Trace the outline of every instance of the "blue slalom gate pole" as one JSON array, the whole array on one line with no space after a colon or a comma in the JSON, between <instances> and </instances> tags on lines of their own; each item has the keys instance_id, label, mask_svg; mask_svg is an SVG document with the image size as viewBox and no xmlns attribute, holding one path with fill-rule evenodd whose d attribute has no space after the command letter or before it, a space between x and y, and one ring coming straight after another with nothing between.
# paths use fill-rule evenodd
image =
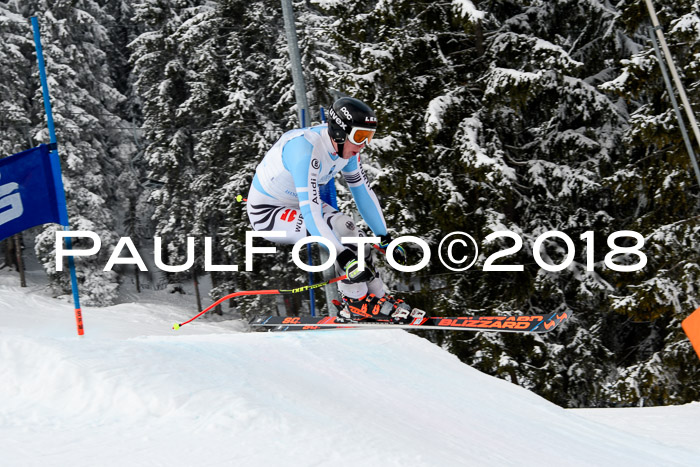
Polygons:
<instances>
[{"instance_id":1,"label":"blue slalom gate pole","mask_svg":"<svg viewBox=\"0 0 700 467\"><path fill-rule=\"evenodd\" d=\"M57 142L48 87L40 35L39 23L37 17L31 17L35 46L40 77L44 104L46 114L52 152L56 161L60 160L58 155ZM77 278L73 256L68 256L68 261L70 273L72 291L75 309L75 315L78 335L84 335L84 329L81 309L79 299ZM64 237L66 249L72 250L72 242L71 237ZM67 214L63 225L64 231L70 230ZM62 193L64 202L65 207L65 194ZM54 170L54 176L56 176L56 170ZM58 175L60 178L60 170Z\"/></svg>"}]
</instances>

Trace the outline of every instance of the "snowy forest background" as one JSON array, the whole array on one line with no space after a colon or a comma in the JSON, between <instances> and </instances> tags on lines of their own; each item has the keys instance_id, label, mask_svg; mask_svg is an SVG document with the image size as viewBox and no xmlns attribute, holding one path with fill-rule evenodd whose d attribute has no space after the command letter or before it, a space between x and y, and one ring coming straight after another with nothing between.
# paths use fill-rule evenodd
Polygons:
<instances>
[{"instance_id":1,"label":"snowy forest background","mask_svg":"<svg viewBox=\"0 0 700 467\"><path fill-rule=\"evenodd\" d=\"M560 0L418 1L307 0L293 2L309 100L317 122L319 107L332 104L335 91L365 100L377 110L381 130L362 158L394 235L417 235L435 247L450 231L470 232L482 244L480 260L466 273L452 273L435 260L417 276L421 286L401 295L410 303L438 315L513 313L574 310L574 321L547 338L489 333L422 333L478 370L510 380L566 407L678 404L700 399L700 365L679 323L700 304L700 194L649 38L649 18L643 1ZM156 235L163 237L165 263L184 263L187 237L213 237L215 264L243 264L244 232L249 229L244 207L234 197L246 194L256 164L281 133L298 125L287 47L279 0L17 0L0 2L0 158L48 141L29 17L39 16L72 229L98 232L104 245L99 256L77 262L83 303L91 307L115 303L120 285L134 280L134 268L101 271L120 236L131 236L146 258ZM700 0L654 0L667 38L695 110L700 109ZM290 249L281 248L277 258L257 258L256 273L212 273L212 294L203 304L236 290L295 287L308 279L289 259ZM603 265L609 233L629 229L643 234L649 263L639 272L614 272ZM577 245L575 263L563 272L548 273L533 262L532 242L548 229L565 232ZM55 225L24 231L22 241L33 246L58 296L69 290L68 276L56 272L53 253ZM508 240L484 245L484 237L497 230L511 230L524 238L523 248L505 261L525 265L524 272L482 272L485 257L512 244ZM220 313L247 316L276 309L272 297L238 299ZM203 275L203 240L192 272L142 279L144 287L163 287ZM586 272L587 251L581 233L595 231L595 272ZM559 263L566 254L563 242L546 242L550 261ZM348 191L338 182L341 209L352 210ZM386 271L390 284L408 283L406 276ZM0 247L8 253L13 242L5 241ZM617 262L637 262L633 254Z\"/></svg>"}]
</instances>

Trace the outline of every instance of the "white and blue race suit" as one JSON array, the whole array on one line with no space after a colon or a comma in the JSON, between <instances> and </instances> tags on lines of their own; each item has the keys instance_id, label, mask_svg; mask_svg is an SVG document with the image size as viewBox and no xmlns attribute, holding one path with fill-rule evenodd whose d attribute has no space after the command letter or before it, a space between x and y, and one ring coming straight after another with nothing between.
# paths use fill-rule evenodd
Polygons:
<instances>
[{"instance_id":1,"label":"white and blue race suit","mask_svg":"<svg viewBox=\"0 0 700 467\"><path fill-rule=\"evenodd\" d=\"M361 215L375 236L387 235L386 224L377 197L369 185L368 179L361 166L358 154L346 160L337 154L332 144L326 124L288 131L274 144L257 167L247 199L247 212L252 225L256 231L285 231L286 238L270 237L269 241L292 244L309 235L324 237L334 243L338 254L347 248L356 249L350 246L341 244L340 238L344 236L363 236L350 217L341 213L320 199L319 187L332 181L337 173L342 172ZM365 284L355 285L351 291L345 283L340 289L346 295L360 296L368 291ZM371 281L370 292L382 297L383 291L371 290L381 286Z\"/></svg>"}]
</instances>

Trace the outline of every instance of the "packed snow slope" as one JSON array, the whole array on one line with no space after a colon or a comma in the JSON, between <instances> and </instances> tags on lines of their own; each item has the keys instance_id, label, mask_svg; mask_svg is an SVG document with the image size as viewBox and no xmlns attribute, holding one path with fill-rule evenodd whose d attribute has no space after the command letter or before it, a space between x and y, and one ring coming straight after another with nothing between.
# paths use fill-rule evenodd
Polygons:
<instances>
[{"instance_id":1,"label":"packed snow slope","mask_svg":"<svg viewBox=\"0 0 700 467\"><path fill-rule=\"evenodd\" d=\"M20 289L15 276L0 273L0 466L402 466L700 466L700 449L693 438L700 432L700 404L652 409L566 410L508 382L482 374L426 340L399 330L244 333L236 322L214 323L200 320L177 331L170 330L172 323L192 316L192 307L163 304L153 298L101 309L84 309L85 337L77 337L71 303L50 298L39 286Z\"/></svg>"}]
</instances>

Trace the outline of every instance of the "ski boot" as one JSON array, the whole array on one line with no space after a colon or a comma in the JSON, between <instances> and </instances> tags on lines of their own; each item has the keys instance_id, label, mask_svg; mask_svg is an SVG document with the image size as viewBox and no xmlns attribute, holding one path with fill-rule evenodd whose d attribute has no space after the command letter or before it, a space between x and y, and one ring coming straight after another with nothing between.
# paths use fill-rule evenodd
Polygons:
<instances>
[{"instance_id":1,"label":"ski boot","mask_svg":"<svg viewBox=\"0 0 700 467\"><path fill-rule=\"evenodd\" d=\"M401 300L395 299L389 295L380 298L371 293L361 298L355 299L347 297L343 297L343 304L335 303L339 309L338 316L344 320L353 321L362 321L364 320L386 322L397 324L406 324L413 323L417 318L420 323L425 316L425 312L417 309L413 309L407 304Z\"/></svg>"},{"instance_id":2,"label":"ski boot","mask_svg":"<svg viewBox=\"0 0 700 467\"><path fill-rule=\"evenodd\" d=\"M396 299L388 294L383 297L388 301L391 301L395 304L396 308L390 316L390 321L395 324L422 324L427 318L426 312L417 308L412 308L401 299Z\"/></svg>"}]
</instances>

